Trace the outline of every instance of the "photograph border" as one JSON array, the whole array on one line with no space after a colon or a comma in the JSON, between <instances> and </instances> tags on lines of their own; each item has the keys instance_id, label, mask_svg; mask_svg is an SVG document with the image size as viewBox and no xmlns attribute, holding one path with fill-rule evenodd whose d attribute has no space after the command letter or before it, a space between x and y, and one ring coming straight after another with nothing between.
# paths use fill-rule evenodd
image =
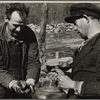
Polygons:
<instances>
[{"instance_id":1,"label":"photograph border","mask_svg":"<svg viewBox=\"0 0 100 100\"><path fill-rule=\"evenodd\" d=\"M47 0L20 0L22 1L18 0L17 1L15 0L0 0L0 3L91 3L89 2L94 3L100 3L100 0L53 0L55 1ZM0 99L3 100L8 100L6 99ZM19 100L19 99L15 99L15 100ZM23 99L21 99L21 100L25 100ZM27 100L28 100L30 99L25 99ZM61 100L62 100L62 99L58 99ZM81 99L84 100L86 99ZM39 100L38 98L37 100ZM79 100L81 100L80 98ZM47 100L47 99L46 98L46 100ZM50 99L49 98L49 100L50 100ZM56 98L56 100L57 100L57 99ZM65 100L66 100L67 99L65 99ZM76 100L77 100L77 99L76 98ZM89 99L88 98L88 100L89 100ZM95 99L94 98L94 100L95 100ZM64 99L63 99L63 100L64 100Z\"/></svg>"}]
</instances>

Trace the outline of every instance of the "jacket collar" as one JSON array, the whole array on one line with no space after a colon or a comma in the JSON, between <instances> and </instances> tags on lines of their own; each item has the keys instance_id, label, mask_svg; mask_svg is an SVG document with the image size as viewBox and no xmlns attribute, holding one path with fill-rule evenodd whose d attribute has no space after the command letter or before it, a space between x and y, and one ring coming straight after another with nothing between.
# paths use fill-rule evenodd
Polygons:
<instances>
[{"instance_id":1,"label":"jacket collar","mask_svg":"<svg viewBox=\"0 0 100 100\"><path fill-rule=\"evenodd\" d=\"M81 50L77 55L74 60L73 64L72 65L72 66L74 70L75 66L77 66L77 65L82 59L84 57L92 50L93 50L96 42L100 37L100 33L99 33L96 35L91 39L87 42L87 43Z\"/></svg>"},{"instance_id":2,"label":"jacket collar","mask_svg":"<svg viewBox=\"0 0 100 100\"><path fill-rule=\"evenodd\" d=\"M93 46L100 37L100 33L98 33L92 37L89 41L90 45Z\"/></svg>"}]
</instances>

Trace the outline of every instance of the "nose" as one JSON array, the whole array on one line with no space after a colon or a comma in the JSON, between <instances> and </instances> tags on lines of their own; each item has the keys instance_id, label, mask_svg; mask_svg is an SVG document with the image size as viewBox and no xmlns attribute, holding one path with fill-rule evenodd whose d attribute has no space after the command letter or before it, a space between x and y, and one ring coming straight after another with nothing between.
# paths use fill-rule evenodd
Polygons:
<instances>
[{"instance_id":1,"label":"nose","mask_svg":"<svg viewBox=\"0 0 100 100\"><path fill-rule=\"evenodd\" d=\"M74 31L77 31L78 29L76 25L74 25Z\"/></svg>"},{"instance_id":2,"label":"nose","mask_svg":"<svg viewBox=\"0 0 100 100\"><path fill-rule=\"evenodd\" d=\"M16 31L20 32L19 31L21 30L20 26L16 28Z\"/></svg>"}]
</instances>

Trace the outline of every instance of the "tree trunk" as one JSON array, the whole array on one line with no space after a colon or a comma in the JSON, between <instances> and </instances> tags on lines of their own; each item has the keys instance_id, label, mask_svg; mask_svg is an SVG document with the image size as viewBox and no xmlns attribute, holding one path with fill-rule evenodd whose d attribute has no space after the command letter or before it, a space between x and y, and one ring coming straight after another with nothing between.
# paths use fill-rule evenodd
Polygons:
<instances>
[{"instance_id":1,"label":"tree trunk","mask_svg":"<svg viewBox=\"0 0 100 100\"><path fill-rule=\"evenodd\" d=\"M40 25L40 32L38 38L39 51L40 59L42 66L46 61L46 53L45 55L46 49L46 27L48 16L48 7L46 3L45 2L42 6L41 11L42 9L42 13Z\"/></svg>"}]
</instances>

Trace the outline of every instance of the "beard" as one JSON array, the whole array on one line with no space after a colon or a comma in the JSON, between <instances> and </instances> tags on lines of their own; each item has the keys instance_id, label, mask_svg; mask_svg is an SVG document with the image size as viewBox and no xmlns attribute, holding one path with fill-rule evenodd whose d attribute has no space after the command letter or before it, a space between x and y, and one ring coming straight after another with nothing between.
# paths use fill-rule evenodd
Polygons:
<instances>
[{"instance_id":1,"label":"beard","mask_svg":"<svg viewBox=\"0 0 100 100\"><path fill-rule=\"evenodd\" d=\"M15 30L14 28L11 32L11 36L12 36L18 40L22 40L22 35L21 37L22 32L20 30L20 32Z\"/></svg>"}]
</instances>

